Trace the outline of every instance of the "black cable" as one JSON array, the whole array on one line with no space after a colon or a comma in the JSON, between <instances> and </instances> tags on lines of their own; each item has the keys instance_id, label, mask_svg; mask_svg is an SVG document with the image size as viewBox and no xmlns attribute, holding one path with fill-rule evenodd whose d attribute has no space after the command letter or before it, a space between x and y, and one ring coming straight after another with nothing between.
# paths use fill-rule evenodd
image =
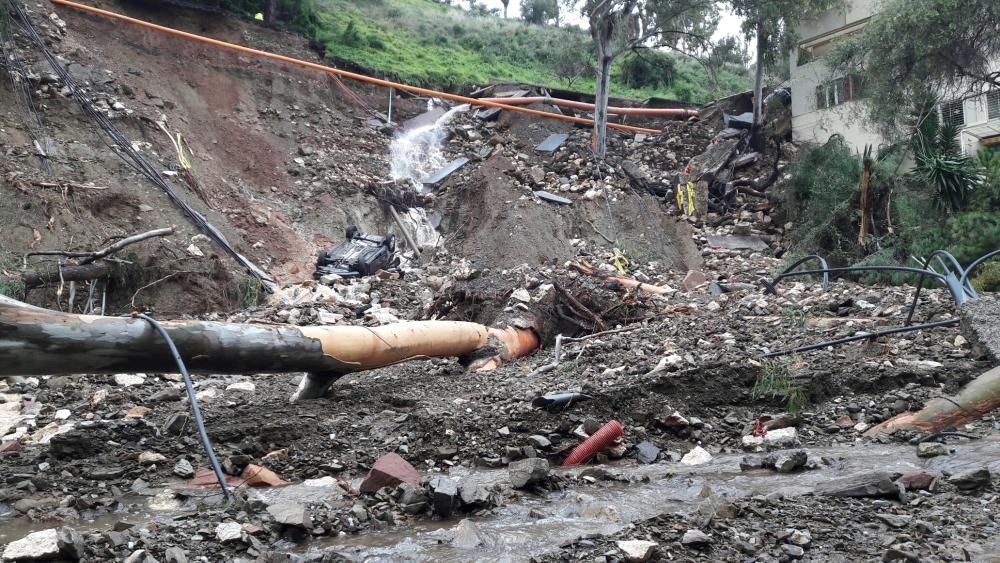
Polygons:
<instances>
[{"instance_id":1,"label":"black cable","mask_svg":"<svg viewBox=\"0 0 1000 563\"><path fill-rule=\"evenodd\" d=\"M867 333L825 342L764 354L761 358L768 358L782 356L794 353L814 350L824 348L828 346L835 346L855 341L874 338L894 334L939 327L950 326L959 324L959 319L950 319L925 324L900 327L872 333Z\"/></svg>"},{"instance_id":2,"label":"black cable","mask_svg":"<svg viewBox=\"0 0 1000 563\"><path fill-rule=\"evenodd\" d=\"M21 111L22 121L35 146L42 169L47 177L52 173L47 152L48 148L45 143L44 126L35 107L28 83L28 74L23 61L20 57L12 32L12 22L6 13L0 12L4 17L0 22L0 53L4 60L4 66L9 76L16 104ZM7 45L11 45L8 53Z\"/></svg>"},{"instance_id":3,"label":"black cable","mask_svg":"<svg viewBox=\"0 0 1000 563\"><path fill-rule=\"evenodd\" d=\"M184 363L174 342L162 325L152 318L145 314L139 313L138 317L149 322L166 342L182 375L185 385L187 394L190 401L195 421L201 441L225 498L230 501L231 494L228 488L220 465L215 455L213 447L207 434L190 375Z\"/></svg>"}]
</instances>

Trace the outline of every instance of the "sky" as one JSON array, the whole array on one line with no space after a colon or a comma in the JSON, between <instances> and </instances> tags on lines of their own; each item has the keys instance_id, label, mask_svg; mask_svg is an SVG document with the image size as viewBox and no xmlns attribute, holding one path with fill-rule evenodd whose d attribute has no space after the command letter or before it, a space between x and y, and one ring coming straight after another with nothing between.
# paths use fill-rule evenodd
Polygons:
<instances>
[{"instance_id":1,"label":"sky","mask_svg":"<svg viewBox=\"0 0 1000 563\"><path fill-rule=\"evenodd\" d=\"M720 25L713 39L718 39L728 35L740 35L740 19L729 11L725 11L721 14ZM520 4L521 0L509 0L508 17L515 18L520 17ZM479 0L489 8L497 8L502 14L503 5L500 0ZM573 18L569 18L569 22L580 26L586 28L586 22L580 15ZM461 0L457 4L465 4Z\"/></svg>"}]
</instances>

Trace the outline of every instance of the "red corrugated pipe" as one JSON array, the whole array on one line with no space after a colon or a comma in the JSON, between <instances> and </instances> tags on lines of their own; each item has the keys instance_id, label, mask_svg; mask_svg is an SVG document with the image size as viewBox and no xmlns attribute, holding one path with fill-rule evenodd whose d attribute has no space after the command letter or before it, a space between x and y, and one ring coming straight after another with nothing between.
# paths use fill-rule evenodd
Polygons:
<instances>
[{"instance_id":1,"label":"red corrugated pipe","mask_svg":"<svg viewBox=\"0 0 1000 563\"><path fill-rule=\"evenodd\" d=\"M563 467L577 465L585 461L601 450L609 446L617 439L623 435L623 428L617 420L612 420L603 426L596 432L575 448L562 464Z\"/></svg>"},{"instance_id":2,"label":"red corrugated pipe","mask_svg":"<svg viewBox=\"0 0 1000 563\"><path fill-rule=\"evenodd\" d=\"M589 111L594 111L595 104L550 97L520 97L518 98L481 98L482 101L501 103L507 105L525 105L537 103L547 103L553 105ZM608 114L617 115L677 116L684 117L700 116L698 111L681 108L641 108L608 106Z\"/></svg>"}]
</instances>

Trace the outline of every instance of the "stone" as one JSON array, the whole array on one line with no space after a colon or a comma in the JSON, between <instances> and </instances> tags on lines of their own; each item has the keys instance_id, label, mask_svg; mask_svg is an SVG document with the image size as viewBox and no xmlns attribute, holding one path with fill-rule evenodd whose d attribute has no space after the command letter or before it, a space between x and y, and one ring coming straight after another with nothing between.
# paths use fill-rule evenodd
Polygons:
<instances>
[{"instance_id":1,"label":"stone","mask_svg":"<svg viewBox=\"0 0 1000 563\"><path fill-rule=\"evenodd\" d=\"M255 389L255 384L251 382L237 382L227 386L225 390L228 392L233 391L239 392L254 393Z\"/></svg>"},{"instance_id":2,"label":"stone","mask_svg":"<svg viewBox=\"0 0 1000 563\"><path fill-rule=\"evenodd\" d=\"M898 478L895 482L903 487L907 490L932 490L935 482L943 476L939 471L929 471L921 470L905 474Z\"/></svg>"},{"instance_id":3,"label":"stone","mask_svg":"<svg viewBox=\"0 0 1000 563\"><path fill-rule=\"evenodd\" d=\"M659 546L656 542L641 540L616 541L617 546L625 555L625 560L631 563L641 563L651 560Z\"/></svg>"},{"instance_id":4,"label":"stone","mask_svg":"<svg viewBox=\"0 0 1000 563\"><path fill-rule=\"evenodd\" d=\"M674 429L687 428L691 423L677 411L674 412L660 420L660 425L665 427Z\"/></svg>"},{"instance_id":5,"label":"stone","mask_svg":"<svg viewBox=\"0 0 1000 563\"><path fill-rule=\"evenodd\" d=\"M797 434L797 430L793 427L787 427L768 431L763 437L764 444L773 447L787 447L795 445L798 441Z\"/></svg>"},{"instance_id":6,"label":"stone","mask_svg":"<svg viewBox=\"0 0 1000 563\"><path fill-rule=\"evenodd\" d=\"M695 270L689 270L686 275L683 281L683 285L687 291L692 291L708 282L707 281L707 277L703 272Z\"/></svg>"},{"instance_id":7,"label":"stone","mask_svg":"<svg viewBox=\"0 0 1000 563\"><path fill-rule=\"evenodd\" d=\"M172 471L174 475L184 479L189 479L195 476L196 472L192 464L186 459L182 458L175 464Z\"/></svg>"},{"instance_id":8,"label":"stone","mask_svg":"<svg viewBox=\"0 0 1000 563\"><path fill-rule=\"evenodd\" d=\"M775 457L774 466L775 470L780 473L791 473L805 466L808 459L808 454L803 450L799 450L791 453L781 453Z\"/></svg>"},{"instance_id":9,"label":"stone","mask_svg":"<svg viewBox=\"0 0 1000 563\"><path fill-rule=\"evenodd\" d=\"M639 463L650 464L655 462L660 452L659 448L649 441L644 441L636 445L637 457Z\"/></svg>"},{"instance_id":10,"label":"stone","mask_svg":"<svg viewBox=\"0 0 1000 563\"><path fill-rule=\"evenodd\" d=\"M837 497L869 497L896 496L898 491L893 481L893 475L883 471L865 472L823 482L815 487L818 494Z\"/></svg>"},{"instance_id":11,"label":"stone","mask_svg":"<svg viewBox=\"0 0 1000 563\"><path fill-rule=\"evenodd\" d=\"M155 452L147 451L139 454L138 458L138 462L142 465L149 465L161 463L166 461L167 459L165 455Z\"/></svg>"},{"instance_id":12,"label":"stone","mask_svg":"<svg viewBox=\"0 0 1000 563\"><path fill-rule=\"evenodd\" d=\"M420 487L407 483L402 483L400 486L403 492L398 501L399 505L406 514L417 514L423 511L427 506L427 498L423 491Z\"/></svg>"},{"instance_id":13,"label":"stone","mask_svg":"<svg viewBox=\"0 0 1000 563\"><path fill-rule=\"evenodd\" d=\"M434 513L444 518L449 517L457 504L458 490L457 484L450 478L443 476L437 476L430 480L429 485L431 492L431 505Z\"/></svg>"},{"instance_id":14,"label":"stone","mask_svg":"<svg viewBox=\"0 0 1000 563\"><path fill-rule=\"evenodd\" d=\"M142 385L145 381L145 374L116 374L113 376L116 385L125 387Z\"/></svg>"},{"instance_id":15,"label":"stone","mask_svg":"<svg viewBox=\"0 0 1000 563\"><path fill-rule=\"evenodd\" d=\"M540 482L547 478L550 470L548 461L542 458L530 458L513 462L508 467L508 471L512 485L516 488L523 488L529 485L535 484Z\"/></svg>"},{"instance_id":16,"label":"stone","mask_svg":"<svg viewBox=\"0 0 1000 563\"><path fill-rule=\"evenodd\" d=\"M393 487L401 483L409 483L417 487L420 482L420 475L412 465L396 453L388 453L378 459L361 485L359 489L362 493L372 493L383 487Z\"/></svg>"},{"instance_id":17,"label":"stone","mask_svg":"<svg viewBox=\"0 0 1000 563\"><path fill-rule=\"evenodd\" d=\"M268 506L267 511L274 519L278 523L283 525L311 530L313 526L311 517L306 507L302 504L295 502L282 502Z\"/></svg>"},{"instance_id":18,"label":"stone","mask_svg":"<svg viewBox=\"0 0 1000 563\"><path fill-rule=\"evenodd\" d=\"M804 554L803 548L799 546L790 544L782 544L781 547L782 551L789 557L793 559L801 558Z\"/></svg>"},{"instance_id":19,"label":"stone","mask_svg":"<svg viewBox=\"0 0 1000 563\"><path fill-rule=\"evenodd\" d=\"M684 465L699 465L707 463L712 460L711 454L707 451L699 446L696 446L682 457L680 463Z\"/></svg>"},{"instance_id":20,"label":"stone","mask_svg":"<svg viewBox=\"0 0 1000 563\"><path fill-rule=\"evenodd\" d=\"M697 529L689 529L683 534L681 541L682 545L693 547L701 547L712 543L711 537Z\"/></svg>"},{"instance_id":21,"label":"stone","mask_svg":"<svg viewBox=\"0 0 1000 563\"><path fill-rule=\"evenodd\" d=\"M4 550L2 557L3 561L15 562L20 561L43 561L56 559L74 561L79 561L84 555L83 539L77 532L67 527L52 528L31 533L24 537L8 544Z\"/></svg>"},{"instance_id":22,"label":"stone","mask_svg":"<svg viewBox=\"0 0 1000 563\"><path fill-rule=\"evenodd\" d=\"M468 519L464 519L459 522L451 543L452 546L460 549L477 549L483 547L487 547L492 543L487 535L481 531L475 523Z\"/></svg>"},{"instance_id":23,"label":"stone","mask_svg":"<svg viewBox=\"0 0 1000 563\"><path fill-rule=\"evenodd\" d=\"M917 445L917 457L927 458L945 455L949 455L950 452L946 445L936 442L923 442Z\"/></svg>"},{"instance_id":24,"label":"stone","mask_svg":"<svg viewBox=\"0 0 1000 563\"><path fill-rule=\"evenodd\" d=\"M742 436L741 443L743 448L748 450L752 450L757 448L763 446L764 442L764 436L757 436L750 434Z\"/></svg>"},{"instance_id":25,"label":"stone","mask_svg":"<svg viewBox=\"0 0 1000 563\"><path fill-rule=\"evenodd\" d=\"M178 547L170 547L165 550L164 555L166 563L188 563L188 559L184 551Z\"/></svg>"},{"instance_id":26,"label":"stone","mask_svg":"<svg viewBox=\"0 0 1000 563\"><path fill-rule=\"evenodd\" d=\"M547 438L543 436L539 435L533 435L528 437L528 441L535 447L541 449L546 449L551 447L551 441Z\"/></svg>"},{"instance_id":27,"label":"stone","mask_svg":"<svg viewBox=\"0 0 1000 563\"><path fill-rule=\"evenodd\" d=\"M985 465L980 467L969 469L953 474L948 478L948 482L954 485L961 490L973 490L989 485L991 481L991 475L989 470Z\"/></svg>"},{"instance_id":28,"label":"stone","mask_svg":"<svg viewBox=\"0 0 1000 563\"><path fill-rule=\"evenodd\" d=\"M879 514L876 514L876 517L890 527L898 529L906 527L912 519L912 516L908 515L903 515L883 513Z\"/></svg>"},{"instance_id":29,"label":"stone","mask_svg":"<svg viewBox=\"0 0 1000 563\"><path fill-rule=\"evenodd\" d=\"M217 525L216 530L216 536L220 542L227 543L242 540L242 526L236 522L224 522Z\"/></svg>"},{"instance_id":30,"label":"stone","mask_svg":"<svg viewBox=\"0 0 1000 563\"><path fill-rule=\"evenodd\" d=\"M545 173L544 169L540 166L534 166L529 170L529 174L532 180L536 183L542 183L545 178Z\"/></svg>"},{"instance_id":31,"label":"stone","mask_svg":"<svg viewBox=\"0 0 1000 563\"><path fill-rule=\"evenodd\" d=\"M477 479L472 478L464 481L459 485L459 493L462 503L470 507L480 507L489 506L491 499L491 493L485 484Z\"/></svg>"},{"instance_id":32,"label":"stone","mask_svg":"<svg viewBox=\"0 0 1000 563\"><path fill-rule=\"evenodd\" d=\"M188 427L189 417L186 413L174 413L168 418L163 427L165 433L173 435L179 435Z\"/></svg>"},{"instance_id":33,"label":"stone","mask_svg":"<svg viewBox=\"0 0 1000 563\"><path fill-rule=\"evenodd\" d=\"M785 540L789 543L805 548L811 544L811 534L808 530L788 529L789 533Z\"/></svg>"}]
</instances>

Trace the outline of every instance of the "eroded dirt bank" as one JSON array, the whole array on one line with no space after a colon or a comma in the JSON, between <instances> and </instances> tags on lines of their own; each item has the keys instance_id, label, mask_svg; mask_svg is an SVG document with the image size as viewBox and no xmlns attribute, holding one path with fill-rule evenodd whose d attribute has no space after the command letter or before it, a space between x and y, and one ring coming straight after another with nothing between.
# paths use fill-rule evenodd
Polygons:
<instances>
[{"instance_id":1,"label":"eroded dirt bank","mask_svg":"<svg viewBox=\"0 0 1000 563\"><path fill-rule=\"evenodd\" d=\"M913 288L868 287L837 279L826 292L817 279L785 280L773 296L756 283L780 269L783 229L768 202L736 196L723 213L693 220L680 216L672 199L653 196L622 171L629 161L661 192L692 159L727 139L719 118L661 123L663 136L613 136L608 165L595 169L587 155L589 131L506 114L493 123L462 112L446 125L445 158L468 157L471 162L427 194L390 178L390 142L401 131L388 128L330 79L185 44L44 5L31 12L57 51L150 160L166 170L177 170L176 150L154 122L161 119L188 144L196 180L173 182L235 245L283 283L274 297L250 300L241 273L192 229L157 190L120 163L73 104L33 65L46 134L54 139L51 178L42 175L10 90L0 87L2 249L18 260L31 249L94 249L125 234L174 223L179 233L139 247L127 258L145 270L144 278L111 280L107 314L150 308L163 318L185 315L238 322L374 326L408 320L453 319L495 324L532 312L545 328L541 351L491 372L468 372L455 360L419 360L343 377L325 398L290 405L300 374L195 377L210 436L236 494L226 503L207 467L179 376L159 373L23 378L0 382L0 541L5 559L180 561L500 560L581 561L991 560L996 557L998 420L991 414L950 435L931 437L902 432L873 439L863 435L872 425L954 391L993 365L956 327L934 329L764 361L767 352L903 324ZM417 204L440 217L441 246L420 258L403 251L402 279L308 282L317 252L340 238L347 224L378 233L394 230L386 205ZM160 11L108 3L135 15L229 40L310 58L302 41L240 21L185 11L167 17ZM555 469L579 442L611 419L622 423L624 436L584 468ZM923 290L915 318L923 323L958 315L946 290ZM657 287L655 295L582 273L576 261ZM539 396L572 391L587 396L561 410L536 407ZM377 461L392 453L402 459L383 466L386 486L371 491L363 483ZM427 100L396 99L394 121L424 113ZM46 286L28 294L34 303L67 307L66 295ZM560 131L570 136L553 155L535 151L537 143ZM385 112L384 93L351 86L367 106ZM736 174L765 176L772 164L765 158ZM550 370L556 334L580 339L562 344L558 365ZM569 206L539 198L539 189L573 201ZM21 37L25 60L40 65Z\"/></svg>"}]
</instances>

